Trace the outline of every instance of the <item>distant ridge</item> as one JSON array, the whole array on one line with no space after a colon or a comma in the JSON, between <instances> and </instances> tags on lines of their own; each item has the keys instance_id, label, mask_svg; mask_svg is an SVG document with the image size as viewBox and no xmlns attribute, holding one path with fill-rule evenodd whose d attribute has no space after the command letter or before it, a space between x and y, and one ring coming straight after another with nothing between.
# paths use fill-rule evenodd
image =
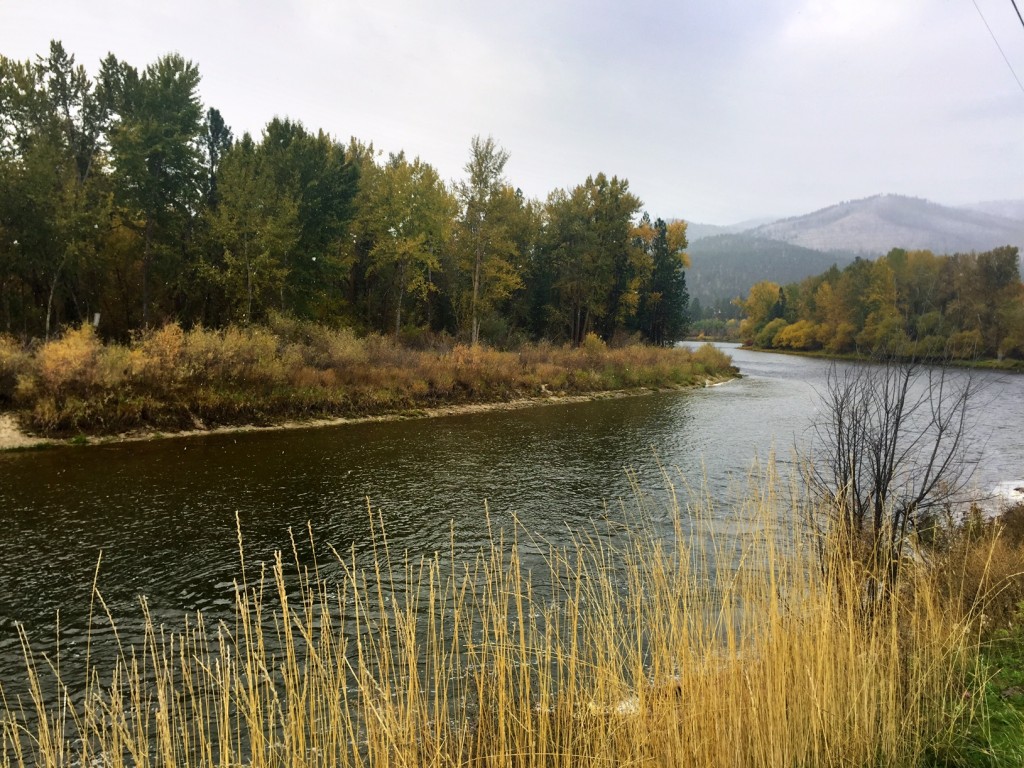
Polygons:
<instances>
[{"instance_id":1,"label":"distant ridge","mask_svg":"<svg viewBox=\"0 0 1024 768\"><path fill-rule=\"evenodd\" d=\"M1024 246L1024 220L1013 219L979 210L943 206L923 199L896 195L879 195L863 199L844 202L801 216L781 220L757 227L751 233L764 238L779 240L818 250L840 250L857 252L869 256L881 255L896 247L908 249L925 249L941 254L969 251L982 251L1005 245Z\"/></svg>"},{"instance_id":2,"label":"distant ridge","mask_svg":"<svg viewBox=\"0 0 1024 768\"><path fill-rule=\"evenodd\" d=\"M687 237L689 242L693 243L704 238L727 234L737 234L751 230L759 226L776 221L778 218L762 218L748 220L730 225L724 225L706 224L694 222L687 222Z\"/></svg>"},{"instance_id":3,"label":"distant ridge","mask_svg":"<svg viewBox=\"0 0 1024 768\"><path fill-rule=\"evenodd\" d=\"M988 201L961 206L964 209L981 212L1009 219L1024 221L1024 199L1010 200Z\"/></svg>"},{"instance_id":4,"label":"distant ridge","mask_svg":"<svg viewBox=\"0 0 1024 768\"><path fill-rule=\"evenodd\" d=\"M752 285L763 280L770 280L784 285L825 271L835 264L841 267L853 261L857 254L845 252L824 252L777 240L772 240L747 233L724 234L703 238L691 244L688 250L692 264L686 275L691 297L697 299L706 307L714 305L723 300L747 295Z\"/></svg>"},{"instance_id":5,"label":"distant ridge","mask_svg":"<svg viewBox=\"0 0 1024 768\"><path fill-rule=\"evenodd\" d=\"M841 267L858 257L875 258L897 247L910 250L927 249L939 255L973 251L980 252L1007 245L1016 245L1024 256L1024 200L992 201L957 207L945 206L918 198L886 194L836 204L805 215L767 222L747 222L728 226L688 223L691 265L687 278L691 295L706 306L747 294L754 283L767 279L784 285L825 271L834 263Z\"/></svg>"}]
</instances>

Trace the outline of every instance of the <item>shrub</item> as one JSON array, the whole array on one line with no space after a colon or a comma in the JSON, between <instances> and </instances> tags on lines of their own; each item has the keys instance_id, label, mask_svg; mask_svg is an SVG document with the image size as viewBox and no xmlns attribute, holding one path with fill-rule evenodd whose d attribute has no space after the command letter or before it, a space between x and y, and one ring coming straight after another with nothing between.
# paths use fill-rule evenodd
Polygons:
<instances>
[{"instance_id":1,"label":"shrub","mask_svg":"<svg viewBox=\"0 0 1024 768\"><path fill-rule=\"evenodd\" d=\"M43 391L53 394L62 394L69 390L86 391L95 383L97 362L101 351L102 345L91 325L85 324L78 328L68 330L62 338L48 342L40 349L36 356L36 374Z\"/></svg>"},{"instance_id":2,"label":"shrub","mask_svg":"<svg viewBox=\"0 0 1024 768\"><path fill-rule=\"evenodd\" d=\"M19 377L26 375L30 368L31 360L29 353L12 337L0 333L0 405L12 402L14 397Z\"/></svg>"},{"instance_id":3,"label":"shrub","mask_svg":"<svg viewBox=\"0 0 1024 768\"><path fill-rule=\"evenodd\" d=\"M980 331L976 330L965 330L954 333L950 336L949 343L949 349L951 356L955 359L972 359L980 355L984 349L984 344Z\"/></svg>"},{"instance_id":4,"label":"shrub","mask_svg":"<svg viewBox=\"0 0 1024 768\"><path fill-rule=\"evenodd\" d=\"M141 339L136 346L141 355L141 374L145 379L165 385L187 377L186 356L186 335L178 324L170 323L157 330L144 333Z\"/></svg>"},{"instance_id":5,"label":"shrub","mask_svg":"<svg viewBox=\"0 0 1024 768\"><path fill-rule=\"evenodd\" d=\"M580 348L587 354L591 356L596 356L602 354L608 348L605 343L596 333L590 332L586 334Z\"/></svg>"},{"instance_id":6,"label":"shrub","mask_svg":"<svg viewBox=\"0 0 1024 768\"><path fill-rule=\"evenodd\" d=\"M776 318L768 323L754 335L754 344L759 347L768 348L775 346L775 338L787 325L786 321L782 318Z\"/></svg>"}]
</instances>

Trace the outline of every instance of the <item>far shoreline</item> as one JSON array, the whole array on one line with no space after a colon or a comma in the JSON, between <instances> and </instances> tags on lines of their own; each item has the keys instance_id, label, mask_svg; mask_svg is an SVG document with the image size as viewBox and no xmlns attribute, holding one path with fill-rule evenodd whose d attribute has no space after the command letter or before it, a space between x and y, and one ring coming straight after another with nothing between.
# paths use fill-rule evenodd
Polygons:
<instances>
[{"instance_id":1,"label":"far shoreline","mask_svg":"<svg viewBox=\"0 0 1024 768\"><path fill-rule=\"evenodd\" d=\"M642 387L568 394L549 393L545 395L487 402L458 403L362 416L345 416L307 419L287 419L267 425L253 424L221 425L208 428L172 431L147 428L111 435L93 435L81 434L67 438L52 438L35 436L22 430L15 411L0 412L0 453L22 452L52 448L117 444L205 436L322 428L358 424L439 418L469 414L518 410L529 408L641 396L662 392L681 391L711 387L741 378L740 373L729 376L710 376L702 383L655 387Z\"/></svg>"}]
</instances>

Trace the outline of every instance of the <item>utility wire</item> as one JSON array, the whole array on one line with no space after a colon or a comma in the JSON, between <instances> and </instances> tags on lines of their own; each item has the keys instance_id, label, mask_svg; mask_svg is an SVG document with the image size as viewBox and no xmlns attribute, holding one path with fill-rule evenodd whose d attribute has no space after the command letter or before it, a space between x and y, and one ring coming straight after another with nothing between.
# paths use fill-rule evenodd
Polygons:
<instances>
[{"instance_id":1,"label":"utility wire","mask_svg":"<svg viewBox=\"0 0 1024 768\"><path fill-rule=\"evenodd\" d=\"M1019 19L1021 22L1022 26L1024 26L1024 16L1022 16L1020 11L1017 5L1016 0L1010 0L1017 14Z\"/></svg>"},{"instance_id":2,"label":"utility wire","mask_svg":"<svg viewBox=\"0 0 1024 768\"><path fill-rule=\"evenodd\" d=\"M1010 70L1022 93L1024 93L1024 86L1014 70L1012 65L1007 57L978 5L976 0L972 0L972 2L1004 60L1007 66ZM1014 0L1010 0L1014 3L1015 10L1017 5ZM1024 23L1024 18L1021 22Z\"/></svg>"}]
</instances>

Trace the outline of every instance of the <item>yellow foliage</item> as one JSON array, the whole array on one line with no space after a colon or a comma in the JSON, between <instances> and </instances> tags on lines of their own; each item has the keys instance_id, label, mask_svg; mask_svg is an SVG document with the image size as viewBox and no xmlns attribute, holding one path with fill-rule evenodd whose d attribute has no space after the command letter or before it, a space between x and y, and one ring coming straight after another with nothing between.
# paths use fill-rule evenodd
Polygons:
<instances>
[{"instance_id":1,"label":"yellow foliage","mask_svg":"<svg viewBox=\"0 0 1024 768\"><path fill-rule=\"evenodd\" d=\"M186 335L178 324L170 323L157 330L145 333L137 347L142 356L143 364L143 374L157 379L178 379L183 373L181 366L184 360L186 345Z\"/></svg>"},{"instance_id":2,"label":"yellow foliage","mask_svg":"<svg viewBox=\"0 0 1024 768\"><path fill-rule=\"evenodd\" d=\"M820 346L818 339L818 326L813 322L806 320L800 320L783 328L774 338L774 344L778 347L800 350L811 350Z\"/></svg>"},{"instance_id":3,"label":"yellow foliage","mask_svg":"<svg viewBox=\"0 0 1024 768\"><path fill-rule=\"evenodd\" d=\"M76 329L68 330L62 338L48 342L39 351L36 358L36 372L42 388L49 392L54 393L73 383L86 388L94 383L96 365L102 345L91 325L85 324Z\"/></svg>"}]
</instances>

